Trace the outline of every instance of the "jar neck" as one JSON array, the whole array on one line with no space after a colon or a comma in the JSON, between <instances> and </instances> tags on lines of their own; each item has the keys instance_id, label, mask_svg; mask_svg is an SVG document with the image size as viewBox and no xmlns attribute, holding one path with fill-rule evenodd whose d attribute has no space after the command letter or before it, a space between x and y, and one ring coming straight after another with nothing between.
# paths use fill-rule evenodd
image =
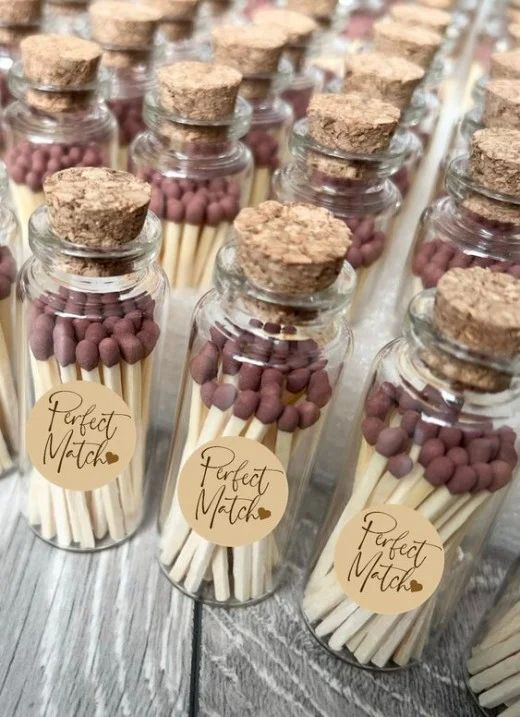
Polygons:
<instances>
[{"instance_id":1,"label":"jar neck","mask_svg":"<svg viewBox=\"0 0 520 717\"><path fill-rule=\"evenodd\" d=\"M161 222L153 213L148 213L143 229L135 239L123 245L106 249L71 243L62 239L55 234L51 226L47 207L43 205L32 214L29 224L29 243L34 255L34 259L43 269L46 275L58 281L61 285L88 288L100 291L116 282L131 283L147 271L158 255L161 241Z\"/></svg>"},{"instance_id":2,"label":"jar neck","mask_svg":"<svg viewBox=\"0 0 520 717\"><path fill-rule=\"evenodd\" d=\"M233 115L214 121L193 119L163 109L159 103L156 88L145 96L143 116L145 123L152 133L155 141L162 150L167 150L185 159L203 159L229 156L236 151L239 138L244 136L250 127L251 119L251 108L247 102L238 97Z\"/></svg>"},{"instance_id":3,"label":"jar neck","mask_svg":"<svg viewBox=\"0 0 520 717\"><path fill-rule=\"evenodd\" d=\"M106 80L106 91L108 99L129 99L144 96L148 87L153 65L153 50L138 52L126 52L113 49L105 50L103 57L103 69Z\"/></svg>"},{"instance_id":4,"label":"jar neck","mask_svg":"<svg viewBox=\"0 0 520 717\"><path fill-rule=\"evenodd\" d=\"M238 253L237 243L232 241L220 249L216 262L214 273L214 285L223 309L231 321L242 327L248 326L252 317L279 328L277 333L286 333L288 338L298 330L313 334L325 333L330 330L334 333L336 320L344 316L351 302L355 287L356 279L355 272L346 261L336 282L326 290L309 295L290 296L262 288L249 280L243 270Z\"/></svg>"},{"instance_id":5,"label":"jar neck","mask_svg":"<svg viewBox=\"0 0 520 717\"><path fill-rule=\"evenodd\" d=\"M404 325L405 342L399 367L404 384L417 387L422 393L425 386L433 388L443 396L443 411L448 404L455 411L471 412L471 407L478 411L479 407L487 412L494 406L498 408L505 404L520 401L520 356L504 357L477 351L454 341L440 332L435 326L434 317L435 289L420 292L410 303Z\"/></svg>"}]
</instances>

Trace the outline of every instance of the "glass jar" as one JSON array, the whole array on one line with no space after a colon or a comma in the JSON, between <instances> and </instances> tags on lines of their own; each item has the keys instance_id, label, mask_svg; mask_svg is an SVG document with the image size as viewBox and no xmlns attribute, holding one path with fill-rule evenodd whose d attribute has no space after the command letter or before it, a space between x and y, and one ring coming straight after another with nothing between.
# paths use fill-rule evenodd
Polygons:
<instances>
[{"instance_id":1,"label":"glass jar","mask_svg":"<svg viewBox=\"0 0 520 717\"><path fill-rule=\"evenodd\" d=\"M303 614L312 633L331 653L357 666L383 670L399 669L419 661L444 630L476 565L500 507L508 493L517 463L516 449L519 415L518 359L506 359L462 346L441 333L433 323L435 293L432 289L416 296L410 307L403 337L390 342L376 357L363 407L356 423L356 455L349 459L345 476L339 481L331 508L319 535L303 597ZM360 566L356 576L366 577L366 565L372 558L372 545L381 546L381 557L367 581L380 580L381 609L360 607L358 602L347 597L344 580L350 561L344 563L338 544L350 537L351 520L373 505L376 512L373 539L365 546L359 542ZM424 544L429 546L415 566L413 553L401 562L395 557L397 550L404 557L403 535L421 540L424 535L412 523L400 522L394 511L405 508L422 524L425 518L438 534ZM416 571L425 560L428 571L436 572L440 583L431 583L423 601L410 607L409 595L428 587L418 580L428 576ZM386 608L389 598L407 601L407 611ZM443 545L444 566L432 562ZM382 527L378 517L387 515L392 516ZM357 531L352 539L357 545Z\"/></svg>"},{"instance_id":2,"label":"glass jar","mask_svg":"<svg viewBox=\"0 0 520 717\"><path fill-rule=\"evenodd\" d=\"M370 155L358 155L328 148L319 144L309 137L307 119L295 123L290 142L292 163L276 173L273 183L274 197L283 202L301 201L328 209L337 217L345 221L353 233L353 243L347 254L347 260L356 271L357 277L356 297L352 308L354 317L359 318L362 314L366 301L377 284L379 272L384 264L384 255L392 221L401 203L401 193L390 179L403 164L413 142L412 136L405 130L398 130L388 150Z\"/></svg>"},{"instance_id":3,"label":"glass jar","mask_svg":"<svg viewBox=\"0 0 520 717\"><path fill-rule=\"evenodd\" d=\"M19 351L16 323L16 280L18 268L20 264L20 244L19 227L16 219L3 195L0 204L0 477L6 475L16 467L17 456L19 448L19 438L18 413L16 408L18 404L17 389Z\"/></svg>"},{"instance_id":4,"label":"glass jar","mask_svg":"<svg viewBox=\"0 0 520 717\"><path fill-rule=\"evenodd\" d=\"M508 273L520 279L520 200L491 192L478 185L469 177L467 157L459 157L450 164L446 178L447 195L435 200L423 213L406 265L406 271L398 298L401 316L414 295L426 288L435 287L442 276L451 268L466 268L477 266L490 269L495 272Z\"/></svg>"},{"instance_id":5,"label":"glass jar","mask_svg":"<svg viewBox=\"0 0 520 717\"><path fill-rule=\"evenodd\" d=\"M466 677L469 690L483 713L489 717L500 715L507 717L514 717L518 710L518 703L520 699L520 669L518 663L518 652L520 644L520 560L518 557L510 568L493 600L492 605L477 628L472 639L471 651L466 663Z\"/></svg>"},{"instance_id":6,"label":"glass jar","mask_svg":"<svg viewBox=\"0 0 520 717\"><path fill-rule=\"evenodd\" d=\"M101 95L101 89L98 81L66 92L59 88L37 86L25 77L21 63L16 62L9 73L9 87L15 99L5 110L3 120L6 149L6 163L10 179L11 191L16 211L21 224L25 257L29 254L27 224L33 211L43 203L43 181L51 174L59 170L73 166L104 166L115 167L117 160L117 124Z\"/></svg>"},{"instance_id":7,"label":"glass jar","mask_svg":"<svg viewBox=\"0 0 520 717\"><path fill-rule=\"evenodd\" d=\"M216 121L193 120L161 109L155 89L145 97L144 119L148 129L137 137L130 149L130 161L133 172L152 184L152 209L162 221L163 235L161 262L171 286L179 288L206 288L210 286L216 254L227 237L230 225L242 206L246 206L250 193L253 164L250 150L239 140L247 131L251 117L251 110L247 102L238 98L233 115ZM192 202L196 195L202 202Z\"/></svg>"},{"instance_id":8,"label":"glass jar","mask_svg":"<svg viewBox=\"0 0 520 717\"><path fill-rule=\"evenodd\" d=\"M183 592L209 603L228 606L251 604L265 598L277 588L294 531L294 522L308 481L324 421L346 356L351 350L352 336L344 317L354 282L353 272L347 263L333 286L311 296L295 297L261 289L246 278L233 241L219 251L215 272L215 287L201 299L195 310L160 515L160 560L164 573ZM238 547L228 547L204 540L189 527L180 506L178 487L182 470L193 451L208 442L243 435L268 448L281 463L288 480L288 504L274 532L256 542ZM268 417L263 411L269 402L269 394L277 406Z\"/></svg>"},{"instance_id":9,"label":"glass jar","mask_svg":"<svg viewBox=\"0 0 520 717\"><path fill-rule=\"evenodd\" d=\"M149 212L143 228L135 239L117 248L99 249L62 240L51 229L47 206L41 206L30 219L29 236L33 255L22 267L18 288L22 303L22 364L24 368L24 420L28 419L35 404L47 391L73 381L99 383L123 399L133 414L136 430L135 450L127 468L112 482L91 490L69 489L48 480L31 464L26 467L24 479L25 491L23 511L35 534L59 548L88 551L109 547L128 538L138 528L143 516L145 490L145 460L147 449L153 442L150 407L152 386L166 290L165 277L156 260L160 244L160 221ZM58 431L54 444L62 437ZM87 347L91 356L85 358Z\"/></svg>"},{"instance_id":10,"label":"glass jar","mask_svg":"<svg viewBox=\"0 0 520 717\"><path fill-rule=\"evenodd\" d=\"M290 105L292 109L294 119L298 120L305 117L312 95L323 90L325 83L325 75L323 71L317 67L313 66L308 66L295 73L287 88L281 94L282 99Z\"/></svg>"},{"instance_id":11,"label":"glass jar","mask_svg":"<svg viewBox=\"0 0 520 717\"><path fill-rule=\"evenodd\" d=\"M348 16L346 26L344 32L349 39L357 41L368 41L371 35L374 22L382 16L385 12L385 3L381 0L360 0L355 3Z\"/></svg>"},{"instance_id":12,"label":"glass jar","mask_svg":"<svg viewBox=\"0 0 520 717\"><path fill-rule=\"evenodd\" d=\"M88 15L88 0L45 0L44 6L43 29L44 33L53 33L65 35L72 35L88 39L90 36L90 31Z\"/></svg>"},{"instance_id":13,"label":"glass jar","mask_svg":"<svg viewBox=\"0 0 520 717\"><path fill-rule=\"evenodd\" d=\"M210 32L212 28L218 25L246 24L247 19L244 13L246 3L241 0L238 2L231 0L204 0L201 5L198 15L198 28L201 33L205 34Z\"/></svg>"}]
</instances>

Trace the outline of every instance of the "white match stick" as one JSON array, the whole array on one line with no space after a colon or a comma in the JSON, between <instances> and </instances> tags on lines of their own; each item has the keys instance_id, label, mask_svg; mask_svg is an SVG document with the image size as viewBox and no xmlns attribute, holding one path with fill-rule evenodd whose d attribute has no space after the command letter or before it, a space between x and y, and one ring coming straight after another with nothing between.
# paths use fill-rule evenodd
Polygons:
<instances>
[{"instance_id":1,"label":"white match stick","mask_svg":"<svg viewBox=\"0 0 520 717\"><path fill-rule=\"evenodd\" d=\"M487 668L514 654L520 650L520 634L516 633L509 638L498 644L481 651L474 655L468 660L467 667L470 674L476 674L483 671Z\"/></svg>"},{"instance_id":2,"label":"white match stick","mask_svg":"<svg viewBox=\"0 0 520 717\"><path fill-rule=\"evenodd\" d=\"M176 288L186 288L192 286L192 279L193 265L200 233L201 233L201 228L200 224L193 224L186 222L183 227L178 264L177 268L175 284Z\"/></svg>"},{"instance_id":3,"label":"white match stick","mask_svg":"<svg viewBox=\"0 0 520 717\"><path fill-rule=\"evenodd\" d=\"M269 198L271 194L271 188L272 170L267 167L255 167L251 193L251 197L249 202L249 206L254 208Z\"/></svg>"},{"instance_id":4,"label":"white match stick","mask_svg":"<svg viewBox=\"0 0 520 717\"><path fill-rule=\"evenodd\" d=\"M177 264L182 235L182 224L169 221L162 221L163 232L161 264L166 274L170 286L175 286L177 271Z\"/></svg>"},{"instance_id":5,"label":"white match stick","mask_svg":"<svg viewBox=\"0 0 520 717\"><path fill-rule=\"evenodd\" d=\"M208 289L212 284L212 280L215 263L218 252L225 242L230 230L230 224L227 222L222 222L219 227L211 250L208 255L203 274L199 281L198 288L201 289Z\"/></svg>"},{"instance_id":6,"label":"white match stick","mask_svg":"<svg viewBox=\"0 0 520 717\"><path fill-rule=\"evenodd\" d=\"M228 570L229 570L228 559L228 549L222 546L218 546L215 552L211 563L212 571L212 575L214 587L215 599L220 602L225 602L229 600L231 594L230 589Z\"/></svg>"},{"instance_id":7,"label":"white match stick","mask_svg":"<svg viewBox=\"0 0 520 717\"><path fill-rule=\"evenodd\" d=\"M486 690L500 683L505 679L517 674L520 680L520 654L516 654L509 657L487 669L475 675L469 680L469 684L472 690L477 694Z\"/></svg>"},{"instance_id":8,"label":"white match stick","mask_svg":"<svg viewBox=\"0 0 520 717\"><path fill-rule=\"evenodd\" d=\"M199 285L205 270L207 260L211 253L218 231L218 227L206 224L202 230L198 244L192 273L193 281L193 285L197 287Z\"/></svg>"},{"instance_id":9,"label":"white match stick","mask_svg":"<svg viewBox=\"0 0 520 717\"><path fill-rule=\"evenodd\" d=\"M488 709L497 707L502 704L505 704L509 701L520 697L520 674L516 674L506 679L499 684L484 692L479 695L478 699L481 706Z\"/></svg>"}]
</instances>

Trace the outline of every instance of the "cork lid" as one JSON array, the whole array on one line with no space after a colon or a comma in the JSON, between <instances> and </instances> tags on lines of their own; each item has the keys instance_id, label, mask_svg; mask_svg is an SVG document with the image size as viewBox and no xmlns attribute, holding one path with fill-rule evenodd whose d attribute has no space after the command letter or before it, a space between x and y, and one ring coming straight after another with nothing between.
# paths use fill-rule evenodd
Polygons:
<instances>
[{"instance_id":1,"label":"cork lid","mask_svg":"<svg viewBox=\"0 0 520 717\"><path fill-rule=\"evenodd\" d=\"M171 20L189 22L195 22L197 11L200 0L145 0L141 0L146 6L158 11L163 20Z\"/></svg>"},{"instance_id":2,"label":"cork lid","mask_svg":"<svg viewBox=\"0 0 520 717\"><path fill-rule=\"evenodd\" d=\"M472 193L463 199L462 205L465 210L475 215L480 219L484 219L491 222L520 227L520 205L494 200L479 193Z\"/></svg>"},{"instance_id":3,"label":"cork lid","mask_svg":"<svg viewBox=\"0 0 520 717\"><path fill-rule=\"evenodd\" d=\"M218 120L228 117L233 113L242 76L238 71L225 65L194 61L185 61L176 63L160 68L157 73L159 88L159 99L162 106L165 110L186 118L205 121Z\"/></svg>"},{"instance_id":4,"label":"cork lid","mask_svg":"<svg viewBox=\"0 0 520 717\"><path fill-rule=\"evenodd\" d=\"M244 76L271 74L277 71L283 51L288 39L288 33L275 26L241 26L224 25L214 28L212 33L215 61L237 68Z\"/></svg>"},{"instance_id":5,"label":"cork lid","mask_svg":"<svg viewBox=\"0 0 520 717\"><path fill-rule=\"evenodd\" d=\"M375 23L373 28L375 49L388 54L401 56L425 68L429 66L442 43L442 36L435 31L426 28L393 21L382 20Z\"/></svg>"},{"instance_id":6,"label":"cork lid","mask_svg":"<svg viewBox=\"0 0 520 717\"><path fill-rule=\"evenodd\" d=\"M341 270L352 239L351 233L345 222L337 219L328 211L319 207L297 203L283 204L276 201L265 201L256 208L243 209L234 221L239 255L244 272L251 282L262 288L292 296L307 295L324 290L335 282Z\"/></svg>"},{"instance_id":7,"label":"cork lid","mask_svg":"<svg viewBox=\"0 0 520 717\"><path fill-rule=\"evenodd\" d=\"M253 22L258 25L269 25L279 28L287 34L287 45L297 45L306 44L310 39L312 35L318 28L317 23L309 16L302 13L281 8L267 7L262 7L253 13Z\"/></svg>"},{"instance_id":8,"label":"cork lid","mask_svg":"<svg viewBox=\"0 0 520 717\"><path fill-rule=\"evenodd\" d=\"M44 182L44 192L49 214L50 223L57 236L72 243L103 249L116 248L135 239L141 231L145 221L151 196L151 187L129 173L103 168L78 168L64 169L54 174Z\"/></svg>"},{"instance_id":9,"label":"cork lid","mask_svg":"<svg viewBox=\"0 0 520 717\"><path fill-rule=\"evenodd\" d=\"M453 269L444 274L437 286L434 308L434 323L438 330L447 338L477 352L488 353L497 357L512 357L520 353L520 281L506 273L493 272L488 269L475 267L468 269Z\"/></svg>"},{"instance_id":10,"label":"cork lid","mask_svg":"<svg viewBox=\"0 0 520 717\"><path fill-rule=\"evenodd\" d=\"M508 32L511 37L517 42L520 42L520 23L511 23L508 27Z\"/></svg>"},{"instance_id":11,"label":"cork lid","mask_svg":"<svg viewBox=\"0 0 520 717\"><path fill-rule=\"evenodd\" d=\"M491 54L490 77L493 79L520 79L520 49L505 52L495 53Z\"/></svg>"},{"instance_id":12,"label":"cork lid","mask_svg":"<svg viewBox=\"0 0 520 717\"><path fill-rule=\"evenodd\" d=\"M307 115L310 136L318 143L325 147L354 153L371 154L387 148L398 125L401 112L393 105L378 99L371 99L359 94L316 94L311 100Z\"/></svg>"},{"instance_id":13,"label":"cork lid","mask_svg":"<svg viewBox=\"0 0 520 717\"><path fill-rule=\"evenodd\" d=\"M124 0L101 0L92 4L89 9L90 24L92 37L103 46L137 50L143 50L149 48L153 43L154 37L161 15L159 11L141 4L130 4Z\"/></svg>"},{"instance_id":14,"label":"cork lid","mask_svg":"<svg viewBox=\"0 0 520 717\"><path fill-rule=\"evenodd\" d=\"M500 128L479 130L473 134L471 143L469 169L471 175L473 179L489 190L508 195L520 197L520 131Z\"/></svg>"},{"instance_id":15,"label":"cork lid","mask_svg":"<svg viewBox=\"0 0 520 717\"><path fill-rule=\"evenodd\" d=\"M287 0L286 7L291 10L297 11L319 20L330 19L334 13L338 4L338 0Z\"/></svg>"},{"instance_id":16,"label":"cork lid","mask_svg":"<svg viewBox=\"0 0 520 717\"><path fill-rule=\"evenodd\" d=\"M486 86L485 91L483 118L484 125L489 128L496 127L500 127L520 129L520 80L497 79L489 81Z\"/></svg>"},{"instance_id":17,"label":"cork lid","mask_svg":"<svg viewBox=\"0 0 520 717\"><path fill-rule=\"evenodd\" d=\"M369 52L348 55L346 59L344 91L361 93L368 92L372 97L387 100L401 109L408 105L414 90L425 74L424 69L418 65L398 56L391 56L378 52Z\"/></svg>"},{"instance_id":18,"label":"cork lid","mask_svg":"<svg viewBox=\"0 0 520 717\"><path fill-rule=\"evenodd\" d=\"M20 44L22 61L24 73L29 81L37 84L66 90L83 87L93 82L96 77L102 54L100 46L95 43L72 36L52 34L39 34L26 37Z\"/></svg>"},{"instance_id":19,"label":"cork lid","mask_svg":"<svg viewBox=\"0 0 520 717\"><path fill-rule=\"evenodd\" d=\"M40 21L42 5L42 0L0 0L0 24L8 26L16 26L37 25Z\"/></svg>"},{"instance_id":20,"label":"cork lid","mask_svg":"<svg viewBox=\"0 0 520 717\"><path fill-rule=\"evenodd\" d=\"M391 17L396 21L408 24L422 26L443 34L451 23L451 15L443 10L400 3L391 6L389 13Z\"/></svg>"}]
</instances>

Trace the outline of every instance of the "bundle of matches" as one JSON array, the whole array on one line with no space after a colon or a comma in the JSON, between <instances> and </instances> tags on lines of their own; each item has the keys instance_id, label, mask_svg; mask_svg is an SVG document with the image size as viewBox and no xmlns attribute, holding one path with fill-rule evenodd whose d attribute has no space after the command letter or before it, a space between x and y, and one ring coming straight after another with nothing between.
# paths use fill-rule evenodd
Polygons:
<instances>
[{"instance_id":1,"label":"bundle of matches","mask_svg":"<svg viewBox=\"0 0 520 717\"><path fill-rule=\"evenodd\" d=\"M520 278L520 255L516 247L516 240L520 225L520 204L516 203L520 193L520 163L516 154L520 149L520 131L511 129L493 128L475 131L471 141L470 155L467 162L459 157L448 169L447 186L453 198L448 202L441 200L431 213L433 227L428 222L418 236L419 241L412 259L413 295L424 288L435 287L448 269L479 267ZM469 188L464 187L464 182L457 181L457 173L466 175L470 183Z\"/></svg>"},{"instance_id":2,"label":"bundle of matches","mask_svg":"<svg viewBox=\"0 0 520 717\"><path fill-rule=\"evenodd\" d=\"M308 110L307 133L311 141L305 155L306 169L313 187L330 186L337 191L333 206L323 192L317 192L315 201L331 207L334 214L344 219L352 232L353 239L347 255L347 260L357 272L359 293L365 277L363 272L381 258L387 244L386 225L390 214L397 209L397 198L390 192L390 201L394 203L390 208L387 201L372 214L365 213L373 187L382 183L381 170L386 171L385 165L396 164L395 157L385 164L385 157L389 158L393 135L397 129L400 117L400 110L389 102L353 93L348 95L318 94L313 97ZM399 162L404 159L404 155L397 158Z\"/></svg>"},{"instance_id":3,"label":"bundle of matches","mask_svg":"<svg viewBox=\"0 0 520 717\"><path fill-rule=\"evenodd\" d=\"M18 101L11 104L5 115L6 163L10 179L11 191L26 244L28 222L33 211L44 202L43 182L56 171L74 166L112 166L114 158L116 126L108 110L103 111L96 93L96 81L102 50L97 44L78 38L59 35L31 35L20 42L21 65L14 65L10 73L10 86Z\"/></svg>"},{"instance_id":4,"label":"bundle of matches","mask_svg":"<svg viewBox=\"0 0 520 717\"><path fill-rule=\"evenodd\" d=\"M467 566L474 560L475 547L482 544L487 529L506 493L518 461L515 445L518 433L508 425L493 426L493 394L498 405L503 405L504 391L512 380L492 367L497 355L513 358L518 355L520 328L520 284L513 278L478 269L449 271L438 285L433 312L433 328L441 339L473 351L482 364L471 363L433 345L420 348L420 359L431 373L406 376L406 384L379 380L366 397L362 425L362 436L351 496L320 552L305 589L303 609L315 635L341 656L381 668L403 666L421 657L430 640L436 637L447 613L454 608L468 574ZM345 525L365 507L399 505L414 509L434 525L444 546L445 560L444 577L436 593L418 608L399 615L380 615L360 607L342 591L334 565L335 546ZM395 347L394 367L390 356L382 360L381 373L393 375L401 370L402 347ZM514 416L514 391L504 415ZM412 395L409 388L417 383L426 388ZM464 560L464 570L457 570L458 561ZM472 533L477 529L480 536L475 542Z\"/></svg>"},{"instance_id":5,"label":"bundle of matches","mask_svg":"<svg viewBox=\"0 0 520 717\"><path fill-rule=\"evenodd\" d=\"M238 90L242 77L240 73L227 66L201 62L187 61L163 67L158 70L158 98L161 120L157 131L170 150L166 166L162 153L156 157L156 167L150 165L149 151L140 159L139 139L132 158L135 173L153 185L151 208L163 222L163 236L161 263L172 287L181 288L207 288L210 284L216 255L226 238L232 222L249 195L251 160L248 150L237 141L235 125L244 119L243 106L236 107ZM142 135L144 146L147 135Z\"/></svg>"},{"instance_id":6,"label":"bundle of matches","mask_svg":"<svg viewBox=\"0 0 520 717\"><path fill-rule=\"evenodd\" d=\"M477 642L473 644L470 656L466 664L469 675L468 685L473 694L478 698L478 703L487 713L504 717L518 717L520 712L520 578L518 559L508 573L494 601L494 605L481 628L477 630Z\"/></svg>"},{"instance_id":7,"label":"bundle of matches","mask_svg":"<svg viewBox=\"0 0 520 717\"><path fill-rule=\"evenodd\" d=\"M314 92L321 88L323 81L322 73L318 69L310 70L307 66L307 55L314 36L318 29L318 24L310 17L302 13L280 8L262 7L253 14L253 22L258 25L265 25L276 26L288 34L284 54L291 64L294 74L290 84L281 94L282 98L290 104L295 119L300 119L305 116L310 100Z\"/></svg>"},{"instance_id":8,"label":"bundle of matches","mask_svg":"<svg viewBox=\"0 0 520 717\"><path fill-rule=\"evenodd\" d=\"M313 461L316 446L350 340L350 334L338 336L338 328L327 314L321 318L306 300L316 292L331 291L342 269L351 234L344 224L324 210L302 204L286 205L266 201L256 209L243 209L235 221L237 241L221 250L227 259L217 266L218 284L227 293L225 267L232 263L232 274L240 270L250 285L234 296L234 308L222 303L225 295L209 294L199 307L183 396L171 456L162 508L161 563L172 582L191 595L218 603L240 604L258 600L274 590L288 547L291 530ZM288 475L289 499L285 514L275 531L256 543L232 548L207 541L190 528L178 498L178 478L189 457L203 445L227 436L244 437L265 445L276 455ZM243 324L235 324L235 310L241 312ZM262 300L260 290L269 292L270 300Z\"/></svg>"},{"instance_id":9,"label":"bundle of matches","mask_svg":"<svg viewBox=\"0 0 520 717\"><path fill-rule=\"evenodd\" d=\"M44 538L64 548L91 549L112 544L129 536L137 527L142 517L145 449L150 417L150 399L154 351L160 332L156 302L162 295L161 272L154 268L152 255L148 269L140 268L141 278L128 287L129 276L136 276L132 262L151 253L149 241L141 237L150 198L150 187L127 173L107 169L75 168L56 173L44 185L48 214L32 218L36 231L42 221L48 222L44 236L52 232L57 247L51 264L44 269L51 273L55 270L66 276L67 286L58 279L52 292L37 290L25 276L30 380L35 402L54 387L76 380L94 382L104 385L125 401L135 422L137 436L135 452L129 465L115 481L94 490L68 490L48 481L33 467L31 471L27 513L30 522ZM31 235L36 257L32 262L45 261L37 234ZM119 276L125 289L113 291ZM122 247L129 252L127 256L117 254ZM151 273L160 278L152 284ZM155 240L160 239L157 225Z\"/></svg>"},{"instance_id":10,"label":"bundle of matches","mask_svg":"<svg viewBox=\"0 0 520 717\"><path fill-rule=\"evenodd\" d=\"M397 107L406 117L406 111L410 104L415 91L425 77L425 72L422 67L401 57L389 55L379 52L366 52L347 55L345 63L345 78L343 86L343 92L348 93L368 94L371 98L376 98L390 103ZM392 179L404 197L411 186L412 178L422 154L422 144L416 138L416 145L411 147L410 153L402 167L393 175Z\"/></svg>"},{"instance_id":11,"label":"bundle of matches","mask_svg":"<svg viewBox=\"0 0 520 717\"><path fill-rule=\"evenodd\" d=\"M17 412L16 407L18 403L16 386L17 366L17 349L14 324L15 318L17 264L16 255L18 240L18 228L16 220L10 210L1 206L0 211L0 397L0 476L10 471L14 466L14 460L19 444Z\"/></svg>"},{"instance_id":12,"label":"bundle of matches","mask_svg":"<svg viewBox=\"0 0 520 717\"><path fill-rule=\"evenodd\" d=\"M134 5L120 0L98 0L89 7L89 14L92 38L103 47L102 65L110 77L110 89L108 95L108 104L117 120L119 129L119 143L117 169L128 170L128 149L131 142L145 128L142 116L144 95L151 68L155 35L161 15L158 11L141 4Z\"/></svg>"},{"instance_id":13,"label":"bundle of matches","mask_svg":"<svg viewBox=\"0 0 520 717\"><path fill-rule=\"evenodd\" d=\"M280 91L280 64L289 36L279 25L266 25L251 26L221 26L214 29L212 33L214 58L218 62L234 67L242 73L243 79L240 88L240 95L252 105L253 111L251 128L244 140L252 152L255 164L255 168L248 206L255 207L271 197L271 181L273 173L281 164L287 151L287 140L288 132L293 120L292 109L278 95Z\"/></svg>"},{"instance_id":14,"label":"bundle of matches","mask_svg":"<svg viewBox=\"0 0 520 717\"><path fill-rule=\"evenodd\" d=\"M23 38L38 31L41 19L41 0L28 0L24 2L5 2L0 4L0 42L4 49L0 71L0 106L4 107L11 99L8 84L7 74L13 61L18 58L20 42Z\"/></svg>"}]
</instances>

